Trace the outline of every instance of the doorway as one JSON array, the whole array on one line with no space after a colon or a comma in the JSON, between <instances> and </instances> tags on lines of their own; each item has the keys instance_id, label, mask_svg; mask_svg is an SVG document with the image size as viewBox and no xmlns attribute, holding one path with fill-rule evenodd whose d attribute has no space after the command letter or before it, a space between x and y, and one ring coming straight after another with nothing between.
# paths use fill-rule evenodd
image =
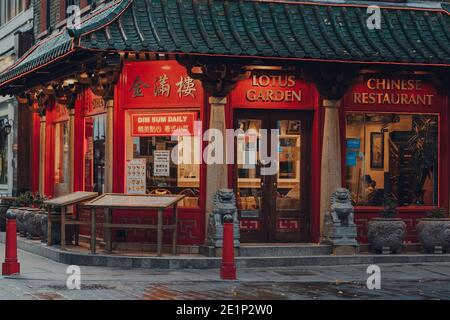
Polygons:
<instances>
[{"instance_id":1,"label":"doorway","mask_svg":"<svg viewBox=\"0 0 450 320\"><path fill-rule=\"evenodd\" d=\"M239 109L234 116L234 128L243 130L235 137L235 152L234 179L241 230L241 242L308 242L310 238L310 211L309 207L310 197L310 141L312 116L310 112L298 111L257 110ZM271 168L275 168L275 172L269 169L271 164L264 161L264 154L273 159L273 152L278 152L278 160L274 161ZM278 137L270 139L272 129L279 129ZM267 133L267 139L262 139L262 133Z\"/></svg>"}]
</instances>

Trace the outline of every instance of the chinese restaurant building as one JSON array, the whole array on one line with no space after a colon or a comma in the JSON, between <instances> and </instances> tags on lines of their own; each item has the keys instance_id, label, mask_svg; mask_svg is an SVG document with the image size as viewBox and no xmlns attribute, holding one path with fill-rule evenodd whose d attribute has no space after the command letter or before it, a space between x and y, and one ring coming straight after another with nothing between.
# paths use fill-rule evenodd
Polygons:
<instances>
[{"instance_id":1,"label":"chinese restaurant building","mask_svg":"<svg viewBox=\"0 0 450 320\"><path fill-rule=\"evenodd\" d=\"M122 0L107 3L88 14L76 30L63 29L37 43L21 60L0 76L0 92L17 96L21 108L28 108L32 114L28 133L31 141L28 171L24 175L31 190L52 197L78 190L138 194L182 194L186 195L179 207L178 242L193 252L207 242L209 215L212 211L214 194L220 188L232 188L236 195L242 243L320 243L324 212L328 210L330 194L338 187L349 188L353 199L359 242L367 243L366 227L369 219L378 215L385 194L393 194L398 199L400 216L408 225L408 243L416 243L415 224L433 207L449 208L449 116L450 18L448 8L439 4L432 8L392 5L381 8L389 27L370 31L360 19L368 5L315 2L213 1L158 1ZM146 230L115 230L114 242L140 247L154 242L154 234ZM210 163L208 128L223 133L223 146L232 145L219 162ZM113 218L122 223L142 224L156 219L144 212L117 210ZM269 166L261 161L267 149L279 154L275 174L261 174ZM279 131L277 141L260 139L265 130ZM175 163L170 156L174 154L191 161ZM226 129L235 130L230 138ZM181 144L190 148L176 149Z\"/></svg>"}]
</instances>

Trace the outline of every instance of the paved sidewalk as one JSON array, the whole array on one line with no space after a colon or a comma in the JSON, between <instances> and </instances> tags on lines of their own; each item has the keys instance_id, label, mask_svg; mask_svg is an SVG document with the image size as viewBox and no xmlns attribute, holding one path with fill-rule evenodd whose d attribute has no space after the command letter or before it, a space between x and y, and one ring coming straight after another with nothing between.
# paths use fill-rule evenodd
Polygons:
<instances>
[{"instance_id":1,"label":"paved sidewalk","mask_svg":"<svg viewBox=\"0 0 450 320\"><path fill-rule=\"evenodd\" d=\"M22 275L9 277L0 277L0 299L40 299L47 300L70 299L241 299L450 299L450 263L404 264L381 264L381 290L368 290L366 286L367 275L366 270L367 266L361 265L305 268L293 267L238 270L239 281L220 281L218 269L195 270L122 269L97 267L81 267L82 279L82 290L70 290L66 288L67 266L30 253L19 251ZM0 256L3 263L4 246L0 243Z\"/></svg>"}]
</instances>

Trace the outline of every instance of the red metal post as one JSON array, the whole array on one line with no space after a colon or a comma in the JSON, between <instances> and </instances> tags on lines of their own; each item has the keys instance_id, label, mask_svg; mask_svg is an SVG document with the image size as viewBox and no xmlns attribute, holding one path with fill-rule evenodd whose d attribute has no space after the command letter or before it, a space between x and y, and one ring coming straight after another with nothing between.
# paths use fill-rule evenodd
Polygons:
<instances>
[{"instance_id":1,"label":"red metal post","mask_svg":"<svg viewBox=\"0 0 450 320\"><path fill-rule=\"evenodd\" d=\"M5 255L5 261L2 265L2 275L10 275L20 273L20 265L17 258L17 235L16 218L15 213L8 210L7 215L6 232Z\"/></svg>"},{"instance_id":2,"label":"red metal post","mask_svg":"<svg viewBox=\"0 0 450 320\"><path fill-rule=\"evenodd\" d=\"M236 272L236 266L234 256L234 248L233 225L233 219L231 215L227 215L224 217L223 230L223 240L222 257L222 261L220 273L222 280L236 280L237 277Z\"/></svg>"}]
</instances>

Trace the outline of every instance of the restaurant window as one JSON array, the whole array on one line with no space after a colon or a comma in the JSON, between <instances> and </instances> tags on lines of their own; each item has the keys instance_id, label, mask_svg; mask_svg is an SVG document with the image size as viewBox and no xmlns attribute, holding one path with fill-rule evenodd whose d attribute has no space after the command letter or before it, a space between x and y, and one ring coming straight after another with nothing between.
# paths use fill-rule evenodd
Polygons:
<instances>
[{"instance_id":1,"label":"restaurant window","mask_svg":"<svg viewBox=\"0 0 450 320\"><path fill-rule=\"evenodd\" d=\"M8 135L3 132L2 131L3 138L2 136L0 147L0 185L7 185L8 183ZM0 117L0 123L1 121L5 121L9 118L6 116L4 117Z\"/></svg>"},{"instance_id":2,"label":"restaurant window","mask_svg":"<svg viewBox=\"0 0 450 320\"><path fill-rule=\"evenodd\" d=\"M174 136L168 135L140 136L132 133L132 129L130 125L132 121L128 113L128 123L127 151L125 175L127 193L144 193L156 195L173 194L182 194L186 196L179 204L180 207L188 207L195 208L199 206L200 186L200 169L201 145L200 137L194 136ZM184 159L176 163L172 157L172 152L178 144L178 150L177 155L179 160ZM167 116L175 117L179 114L185 115L186 113L169 112ZM189 115L196 115L191 119L198 118L198 112L188 112ZM158 117L166 118L158 112ZM156 126L164 127L164 124L160 123ZM148 115L157 114L149 112Z\"/></svg>"},{"instance_id":3,"label":"restaurant window","mask_svg":"<svg viewBox=\"0 0 450 320\"><path fill-rule=\"evenodd\" d=\"M84 191L104 192L105 176L105 159L106 125L106 114L102 114L85 118L85 127L84 148L85 152L84 161Z\"/></svg>"},{"instance_id":4,"label":"restaurant window","mask_svg":"<svg viewBox=\"0 0 450 320\"><path fill-rule=\"evenodd\" d=\"M64 121L55 124L55 170L54 174L55 188L55 195L57 196L67 194L69 191L69 142L68 121Z\"/></svg>"},{"instance_id":5,"label":"restaurant window","mask_svg":"<svg viewBox=\"0 0 450 320\"><path fill-rule=\"evenodd\" d=\"M346 186L352 193L354 204L360 206L381 206L385 195L393 196L397 201L399 206L422 205L434 206L438 205L438 173L439 119L438 115L424 114L372 113L346 113Z\"/></svg>"}]
</instances>

